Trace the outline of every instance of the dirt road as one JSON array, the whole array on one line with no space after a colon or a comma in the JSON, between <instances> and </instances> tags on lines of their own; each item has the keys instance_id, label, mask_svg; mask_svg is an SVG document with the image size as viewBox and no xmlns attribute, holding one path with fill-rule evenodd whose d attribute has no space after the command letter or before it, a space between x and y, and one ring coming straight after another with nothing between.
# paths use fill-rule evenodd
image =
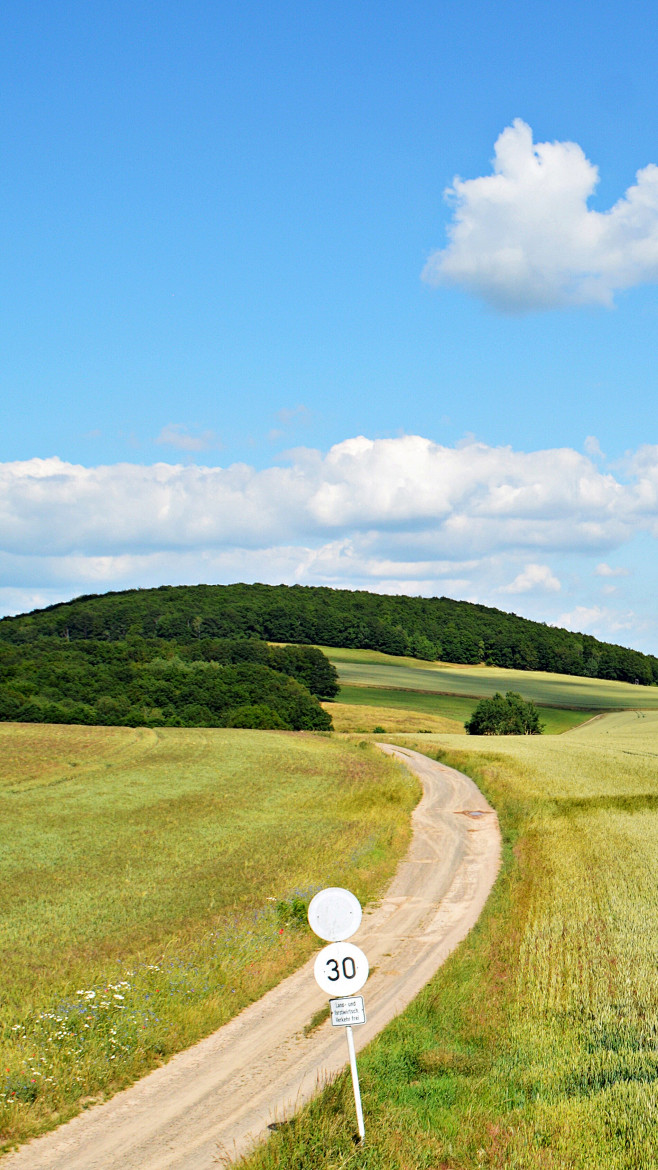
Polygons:
<instances>
[{"instance_id":1,"label":"dirt road","mask_svg":"<svg viewBox=\"0 0 658 1170\"><path fill-rule=\"evenodd\" d=\"M320 1083L346 1065L347 1053L344 1030L325 1023L305 1039L302 1029L328 1000L315 983L311 961L213 1035L179 1055L103 1105L88 1110L65 1125L1 1160L2 1170L213 1170L221 1153L234 1159L268 1135L268 1123L288 1117L315 1093ZM417 772L425 792L413 815L413 842L382 902L365 916L353 941L364 950L374 971L363 990L368 1022L354 1031L358 1051L412 1000L477 920L498 871L501 841L496 816L471 779L418 753L386 745L379 746Z\"/></svg>"}]
</instances>

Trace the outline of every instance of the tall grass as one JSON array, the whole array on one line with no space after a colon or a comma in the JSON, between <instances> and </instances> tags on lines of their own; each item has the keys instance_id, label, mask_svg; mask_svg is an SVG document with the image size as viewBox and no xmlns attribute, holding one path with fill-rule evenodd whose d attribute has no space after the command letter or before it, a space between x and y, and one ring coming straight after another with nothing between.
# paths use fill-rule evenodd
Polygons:
<instances>
[{"instance_id":1,"label":"tall grass","mask_svg":"<svg viewBox=\"0 0 658 1170\"><path fill-rule=\"evenodd\" d=\"M441 756L474 776L498 809L504 832L504 867L476 929L409 1008L359 1058L368 1144L360 1150L351 1143L355 1127L348 1080L344 1076L294 1122L282 1128L246 1165L252 1170L366 1167L372 1170L464 1170L479 1167L536 1170L650 1170L658 1165L658 779L656 771L658 716L612 715L559 738L458 739L447 736L404 742Z\"/></svg>"},{"instance_id":2,"label":"tall grass","mask_svg":"<svg viewBox=\"0 0 658 1170\"><path fill-rule=\"evenodd\" d=\"M318 942L300 922L299 909L314 891L326 884L348 884L363 901L375 895L390 876L409 839L409 813L420 793L417 783L368 744L339 741L323 735L200 729L151 730L2 724L0 728L0 813L3 825L0 870L2 996L0 1002L0 1140L4 1148L70 1116L86 1101L107 1095L218 1026L300 964Z\"/></svg>"}]
</instances>

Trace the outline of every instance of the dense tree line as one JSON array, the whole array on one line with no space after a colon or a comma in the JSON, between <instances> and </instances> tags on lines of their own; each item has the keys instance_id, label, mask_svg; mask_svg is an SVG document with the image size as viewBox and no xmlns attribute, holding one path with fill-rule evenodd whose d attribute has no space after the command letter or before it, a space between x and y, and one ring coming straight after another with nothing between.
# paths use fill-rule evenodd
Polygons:
<instances>
[{"instance_id":1,"label":"dense tree line","mask_svg":"<svg viewBox=\"0 0 658 1170\"><path fill-rule=\"evenodd\" d=\"M658 682L658 658L586 635L534 622L497 609L446 598L415 598L318 587L250 585L239 584L226 586L183 586L93 595L0 622L0 641L25 646L42 637L78 644L87 640L112 643L136 638L187 646L225 639L249 640L375 649L391 654L464 663L484 662L497 666L530 670L539 670L649 684Z\"/></svg>"},{"instance_id":2,"label":"dense tree line","mask_svg":"<svg viewBox=\"0 0 658 1170\"><path fill-rule=\"evenodd\" d=\"M22 643L0 640L0 720L140 726L218 726L323 730L331 729L331 720L317 699L334 697L338 690L336 670L319 650L309 646L271 647L259 640L196 639L193 643L179 643L171 639L146 639L134 633L117 641L78 638L71 641L50 633Z\"/></svg>"}]
</instances>

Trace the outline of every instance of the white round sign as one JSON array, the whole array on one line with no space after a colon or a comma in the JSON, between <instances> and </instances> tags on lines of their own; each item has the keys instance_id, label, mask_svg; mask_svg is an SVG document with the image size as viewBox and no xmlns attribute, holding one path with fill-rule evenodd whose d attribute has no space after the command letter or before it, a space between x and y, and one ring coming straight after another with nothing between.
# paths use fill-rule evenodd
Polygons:
<instances>
[{"instance_id":1,"label":"white round sign","mask_svg":"<svg viewBox=\"0 0 658 1170\"><path fill-rule=\"evenodd\" d=\"M356 932L361 922L362 914L361 906L357 898L348 890L336 887L330 887L321 891L313 897L308 908L308 921L313 931L322 939L332 942L344 941Z\"/></svg>"},{"instance_id":2,"label":"white round sign","mask_svg":"<svg viewBox=\"0 0 658 1170\"><path fill-rule=\"evenodd\" d=\"M366 955L356 945L345 942L336 942L322 949L317 955L314 966L314 973L317 982L322 989L333 997L349 996L359 991L366 982L369 972L369 965Z\"/></svg>"}]
</instances>

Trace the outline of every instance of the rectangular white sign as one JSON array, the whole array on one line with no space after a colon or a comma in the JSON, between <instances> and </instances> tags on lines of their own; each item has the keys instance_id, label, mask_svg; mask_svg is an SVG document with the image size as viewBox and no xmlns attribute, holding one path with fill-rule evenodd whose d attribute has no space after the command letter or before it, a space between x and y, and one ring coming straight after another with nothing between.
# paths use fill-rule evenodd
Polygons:
<instances>
[{"instance_id":1,"label":"rectangular white sign","mask_svg":"<svg viewBox=\"0 0 658 1170\"><path fill-rule=\"evenodd\" d=\"M364 1001L362 996L334 998L330 1000L331 1016L331 1022L333 1026L341 1026L365 1024L366 1020Z\"/></svg>"}]
</instances>

